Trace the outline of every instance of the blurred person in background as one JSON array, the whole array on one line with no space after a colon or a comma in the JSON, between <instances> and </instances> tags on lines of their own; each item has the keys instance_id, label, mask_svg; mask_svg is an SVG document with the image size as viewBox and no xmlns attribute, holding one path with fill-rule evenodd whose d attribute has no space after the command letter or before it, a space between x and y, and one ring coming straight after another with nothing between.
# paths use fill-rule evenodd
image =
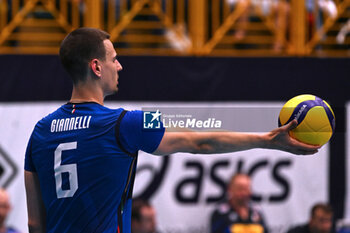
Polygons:
<instances>
[{"instance_id":1,"label":"blurred person in background","mask_svg":"<svg viewBox=\"0 0 350 233\"><path fill-rule=\"evenodd\" d=\"M336 40L338 44L343 44L345 41L347 35L350 31L350 18L341 28L338 34L337 35Z\"/></svg>"},{"instance_id":2,"label":"blurred person in background","mask_svg":"<svg viewBox=\"0 0 350 233\"><path fill-rule=\"evenodd\" d=\"M274 24L275 28L274 33L274 43L273 47L274 51L279 52L283 49L285 43L285 39L287 32L288 20L290 8L290 4L288 0L250 0L252 1L244 0L226 0L231 6L233 5L242 9L243 13L239 18L237 24L239 24L238 30L236 30L235 35L236 40L243 40L246 34L246 29L249 22L249 14L254 10L260 12L262 16L267 17L272 16L274 19Z\"/></svg>"},{"instance_id":3,"label":"blurred person in background","mask_svg":"<svg viewBox=\"0 0 350 233\"><path fill-rule=\"evenodd\" d=\"M267 233L268 231L264 218L261 211L258 207L253 205L251 201L251 180L249 176L242 173L238 173L232 177L229 183L227 191L227 200L224 202L219 204L214 211L211 217L211 233L247 233L245 232L254 233Z\"/></svg>"},{"instance_id":4,"label":"blurred person in background","mask_svg":"<svg viewBox=\"0 0 350 233\"><path fill-rule=\"evenodd\" d=\"M291 228L287 233L332 233L334 232L332 227L333 225L333 211L330 205L322 203L318 203L313 206L311 210L310 217L308 223Z\"/></svg>"},{"instance_id":5,"label":"blurred person in background","mask_svg":"<svg viewBox=\"0 0 350 233\"><path fill-rule=\"evenodd\" d=\"M154 208L148 201L141 199L134 199L133 202L132 206L131 227L131 232L134 233L160 233L156 230L157 226L156 217L156 212Z\"/></svg>"},{"instance_id":6,"label":"blurred person in background","mask_svg":"<svg viewBox=\"0 0 350 233\"><path fill-rule=\"evenodd\" d=\"M334 1L332 0L306 0L305 3L306 10L307 14L306 21L307 19L308 29L308 38L311 39L316 32L322 27L327 18L336 19L338 12L337 7Z\"/></svg>"},{"instance_id":7,"label":"blurred person in background","mask_svg":"<svg viewBox=\"0 0 350 233\"><path fill-rule=\"evenodd\" d=\"M20 232L14 229L15 228L7 227L5 223L5 222L10 211L11 211L11 207L10 200L9 196L6 190L2 188L0 188L0 233L18 233Z\"/></svg>"}]
</instances>

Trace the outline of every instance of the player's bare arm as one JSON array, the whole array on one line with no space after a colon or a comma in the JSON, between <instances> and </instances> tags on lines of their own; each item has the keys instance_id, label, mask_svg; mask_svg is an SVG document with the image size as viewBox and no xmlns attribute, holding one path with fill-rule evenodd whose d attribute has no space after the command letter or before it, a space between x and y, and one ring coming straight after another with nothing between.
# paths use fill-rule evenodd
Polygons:
<instances>
[{"instance_id":1,"label":"player's bare arm","mask_svg":"<svg viewBox=\"0 0 350 233\"><path fill-rule=\"evenodd\" d=\"M25 171L25 183L27 200L28 220L29 233L44 233L46 230L46 216L44 204L42 199L40 190L39 181L37 174L34 172Z\"/></svg>"},{"instance_id":2,"label":"player's bare arm","mask_svg":"<svg viewBox=\"0 0 350 233\"><path fill-rule=\"evenodd\" d=\"M276 149L300 155L314 154L318 151L319 147L305 144L297 141L289 136L288 131L296 127L297 123L295 120L284 126L263 134L231 132L165 132L162 140L158 148L153 154L160 155L166 155L178 152L185 152L203 154L208 154L225 153L246 150L256 148Z\"/></svg>"}]
</instances>

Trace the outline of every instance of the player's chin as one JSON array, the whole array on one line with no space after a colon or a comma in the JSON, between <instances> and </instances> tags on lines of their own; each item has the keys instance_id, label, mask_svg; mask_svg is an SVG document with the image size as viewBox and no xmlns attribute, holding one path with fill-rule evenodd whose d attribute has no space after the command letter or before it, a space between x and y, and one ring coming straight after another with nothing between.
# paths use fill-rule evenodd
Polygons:
<instances>
[{"instance_id":1,"label":"player's chin","mask_svg":"<svg viewBox=\"0 0 350 233\"><path fill-rule=\"evenodd\" d=\"M111 89L107 91L106 92L105 96L107 96L115 94L118 92L118 87L113 88L115 89Z\"/></svg>"},{"instance_id":2,"label":"player's chin","mask_svg":"<svg viewBox=\"0 0 350 233\"><path fill-rule=\"evenodd\" d=\"M113 89L112 90L113 94L117 93L119 89L118 86L119 83L117 81Z\"/></svg>"},{"instance_id":3,"label":"player's chin","mask_svg":"<svg viewBox=\"0 0 350 233\"><path fill-rule=\"evenodd\" d=\"M116 94L117 93L119 89L116 87L115 89L111 90L110 95Z\"/></svg>"}]
</instances>

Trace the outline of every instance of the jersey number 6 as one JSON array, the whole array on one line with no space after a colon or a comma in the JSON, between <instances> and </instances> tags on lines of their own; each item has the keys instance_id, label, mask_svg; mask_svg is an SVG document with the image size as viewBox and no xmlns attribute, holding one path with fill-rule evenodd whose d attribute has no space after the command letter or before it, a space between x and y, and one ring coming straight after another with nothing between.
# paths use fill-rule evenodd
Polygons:
<instances>
[{"instance_id":1,"label":"jersey number 6","mask_svg":"<svg viewBox=\"0 0 350 233\"><path fill-rule=\"evenodd\" d=\"M77 148L77 142L70 142L68 143L63 143L59 144L54 153L54 166L55 178L56 190L57 198L63 198L72 197L77 190L78 188L77 164L68 164L62 165L61 162L62 152L68 150L72 150ZM68 173L69 175L69 189L65 190L62 189L62 173Z\"/></svg>"}]
</instances>

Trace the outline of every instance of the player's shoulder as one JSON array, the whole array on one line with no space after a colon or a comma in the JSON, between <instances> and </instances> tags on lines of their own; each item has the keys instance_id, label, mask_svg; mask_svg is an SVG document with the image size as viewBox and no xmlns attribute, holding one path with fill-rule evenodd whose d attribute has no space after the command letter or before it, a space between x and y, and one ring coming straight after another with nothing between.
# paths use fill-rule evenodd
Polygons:
<instances>
[{"instance_id":1,"label":"player's shoulder","mask_svg":"<svg viewBox=\"0 0 350 233\"><path fill-rule=\"evenodd\" d=\"M125 112L123 117L121 120L121 124L123 128L128 128L130 129L137 128L141 127L142 123L143 113L141 110L130 110L124 109Z\"/></svg>"},{"instance_id":2,"label":"player's shoulder","mask_svg":"<svg viewBox=\"0 0 350 233\"><path fill-rule=\"evenodd\" d=\"M125 119L129 120L133 120L142 118L143 114L143 111L139 110L130 110L124 109L126 112L124 118L125 116Z\"/></svg>"},{"instance_id":3,"label":"player's shoulder","mask_svg":"<svg viewBox=\"0 0 350 233\"><path fill-rule=\"evenodd\" d=\"M249 208L252 214L252 218L255 219L259 219L259 220L264 218L263 210L261 206L259 204L250 202L249 204Z\"/></svg>"},{"instance_id":4,"label":"player's shoulder","mask_svg":"<svg viewBox=\"0 0 350 233\"><path fill-rule=\"evenodd\" d=\"M254 203L250 203L249 206L251 214L251 221L256 223L260 223L264 222L264 218L263 211L260 205Z\"/></svg>"},{"instance_id":5,"label":"player's shoulder","mask_svg":"<svg viewBox=\"0 0 350 233\"><path fill-rule=\"evenodd\" d=\"M213 212L212 211L211 220L213 222L222 221L225 219L228 221L232 222L236 222L237 221L239 217L237 213L233 210L229 204L230 203L220 202L221 203L217 204Z\"/></svg>"},{"instance_id":6,"label":"player's shoulder","mask_svg":"<svg viewBox=\"0 0 350 233\"><path fill-rule=\"evenodd\" d=\"M56 111L51 112L45 116L40 119L37 123L35 127L35 128L39 128L39 127L44 125L51 121L51 120L59 115L62 110L61 110L64 105L63 105L59 107L55 110Z\"/></svg>"},{"instance_id":7,"label":"player's shoulder","mask_svg":"<svg viewBox=\"0 0 350 233\"><path fill-rule=\"evenodd\" d=\"M100 105L102 106L95 110L101 113L107 113L119 115L124 112L125 112L123 118L139 118L144 113L140 110L135 110L122 107L117 107L117 108L109 106L104 106Z\"/></svg>"},{"instance_id":8,"label":"player's shoulder","mask_svg":"<svg viewBox=\"0 0 350 233\"><path fill-rule=\"evenodd\" d=\"M220 202L216 205L214 209L214 213L221 215L223 215L227 214L231 211L231 207L230 207L229 203L228 203L224 201Z\"/></svg>"}]
</instances>

